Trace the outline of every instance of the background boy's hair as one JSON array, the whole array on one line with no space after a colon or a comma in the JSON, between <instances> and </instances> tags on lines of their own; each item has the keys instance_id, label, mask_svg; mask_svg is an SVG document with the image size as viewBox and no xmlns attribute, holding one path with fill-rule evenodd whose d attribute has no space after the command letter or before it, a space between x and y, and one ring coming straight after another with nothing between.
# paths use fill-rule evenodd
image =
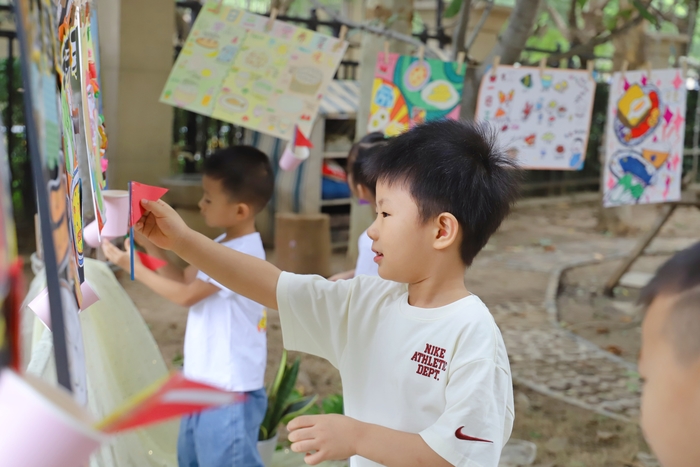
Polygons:
<instances>
[{"instance_id":1,"label":"background boy's hair","mask_svg":"<svg viewBox=\"0 0 700 467\"><path fill-rule=\"evenodd\" d=\"M268 158L264 153L252 146L233 146L216 151L203 161L203 173L210 178L221 181L223 188L234 200L251 205L256 213L262 210L271 199L274 189L274 178L272 168Z\"/></svg>"},{"instance_id":2,"label":"background boy's hair","mask_svg":"<svg viewBox=\"0 0 700 467\"><path fill-rule=\"evenodd\" d=\"M417 205L423 221L427 221L444 212L448 212L455 216L463 231L461 250L462 261L469 267L475 257L508 214L518 195L518 187L521 174L515 162L496 145L497 132L487 124L443 119L422 124L391 140L379 150L363 167L369 177L376 182L405 183Z\"/></svg>"},{"instance_id":3,"label":"background boy's hair","mask_svg":"<svg viewBox=\"0 0 700 467\"><path fill-rule=\"evenodd\" d=\"M639 301L645 308L649 306L657 296L678 294L691 289L700 285L700 242L688 248L677 253L667 261L656 271L655 275L652 279L642 290L640 294Z\"/></svg>"},{"instance_id":4,"label":"background boy's hair","mask_svg":"<svg viewBox=\"0 0 700 467\"><path fill-rule=\"evenodd\" d=\"M352 183L356 185L359 184L369 188L373 194L376 188L376 182L366 176L363 166L373 151L380 145L387 141L382 133L378 132L373 132L366 135L359 141L352 146L348 155L347 166L347 172L352 178Z\"/></svg>"}]
</instances>

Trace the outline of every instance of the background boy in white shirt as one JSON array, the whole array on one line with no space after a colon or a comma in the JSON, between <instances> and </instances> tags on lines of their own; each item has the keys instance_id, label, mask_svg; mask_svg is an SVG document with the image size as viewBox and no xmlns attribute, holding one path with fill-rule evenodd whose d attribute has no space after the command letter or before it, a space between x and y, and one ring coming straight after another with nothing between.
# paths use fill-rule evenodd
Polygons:
<instances>
[{"instance_id":1,"label":"background boy in white shirt","mask_svg":"<svg viewBox=\"0 0 700 467\"><path fill-rule=\"evenodd\" d=\"M180 305L190 307L184 343L184 373L186 377L230 391L247 393L246 402L183 417L178 442L178 460L180 467L258 467L263 465L257 450L258 434L267 406L264 382L266 359L266 310L262 305L232 291L193 266L182 270L171 264L155 273L137 262L135 266L135 277L161 296ZM214 241L223 250L240 252L264 262L265 254L260 234L255 230L255 216L271 200L274 184L273 173L267 156L255 148L247 146L237 146L218 151L203 161L203 197L198 204L208 226L222 228L226 232ZM103 247L108 260L129 271L129 255L107 242ZM165 252L140 235L136 237L149 254L167 260Z\"/></svg>"},{"instance_id":2,"label":"background boy in white shirt","mask_svg":"<svg viewBox=\"0 0 700 467\"><path fill-rule=\"evenodd\" d=\"M369 180L362 168L380 145L386 142L385 136L377 131L366 135L358 142L354 144L349 152L347 162L347 174L348 184L354 197L363 202L375 207L376 201L376 187L374 181ZM342 272L328 278L332 281L344 279L350 279L356 276L363 275L378 276L378 265L374 261L374 254L371 249L372 241L365 230L358 238L358 255L355 269Z\"/></svg>"},{"instance_id":3,"label":"background boy in white shirt","mask_svg":"<svg viewBox=\"0 0 700 467\"><path fill-rule=\"evenodd\" d=\"M497 467L502 448L510 435L514 416L511 377L506 350L498 328L485 305L465 287L464 272L501 223L516 198L519 173L511 159L495 146L496 135L486 127L463 121L441 120L420 125L391 140L371 162L369 172L377 182L377 218L369 230L381 277L359 276L351 280L332 282L319 277L283 273L273 265L224 248L186 227L175 211L162 201L141 203L149 211L136 228L157 245L172 250L233 290L279 311L286 348L325 357L341 371L346 415L300 416L288 424L293 451L307 453L306 462L312 466L324 460L351 458L352 466L444 466Z\"/></svg>"}]
</instances>

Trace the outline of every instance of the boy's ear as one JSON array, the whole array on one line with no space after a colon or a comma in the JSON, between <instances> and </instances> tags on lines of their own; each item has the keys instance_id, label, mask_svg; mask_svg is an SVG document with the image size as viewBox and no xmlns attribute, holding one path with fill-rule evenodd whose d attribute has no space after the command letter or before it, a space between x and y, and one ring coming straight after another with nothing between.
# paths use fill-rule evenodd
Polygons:
<instances>
[{"instance_id":1,"label":"boy's ear","mask_svg":"<svg viewBox=\"0 0 700 467\"><path fill-rule=\"evenodd\" d=\"M236 217L240 219L244 219L250 216L253 211L251 206L246 203L237 203L236 206Z\"/></svg>"},{"instance_id":2,"label":"boy's ear","mask_svg":"<svg viewBox=\"0 0 700 467\"><path fill-rule=\"evenodd\" d=\"M435 220L434 235L434 248L440 250L446 249L456 243L460 237L461 233L459 224L455 216L450 213L445 212L438 215Z\"/></svg>"}]
</instances>

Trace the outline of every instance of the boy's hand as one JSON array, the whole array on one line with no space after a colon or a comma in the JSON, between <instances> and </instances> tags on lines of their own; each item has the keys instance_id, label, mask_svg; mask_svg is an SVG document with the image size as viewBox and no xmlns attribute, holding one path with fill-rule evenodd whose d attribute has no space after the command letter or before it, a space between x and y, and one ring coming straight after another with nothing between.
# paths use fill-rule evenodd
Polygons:
<instances>
[{"instance_id":1,"label":"boy's hand","mask_svg":"<svg viewBox=\"0 0 700 467\"><path fill-rule=\"evenodd\" d=\"M134 239L137 244L147 249L151 248L155 246L146 236L139 232L138 233L135 229L134 235Z\"/></svg>"},{"instance_id":2,"label":"boy's hand","mask_svg":"<svg viewBox=\"0 0 700 467\"><path fill-rule=\"evenodd\" d=\"M135 231L141 234L156 246L168 250L175 250L182 239L189 229L185 223L172 207L160 200L154 202L152 201L143 200L142 205L146 213L135 226Z\"/></svg>"},{"instance_id":3,"label":"boy's hand","mask_svg":"<svg viewBox=\"0 0 700 467\"><path fill-rule=\"evenodd\" d=\"M125 242L125 247L126 251L122 251L110 242L106 240L103 241L102 248L106 258L111 262L121 268L127 271L130 271L130 247L128 238ZM139 261L138 257L135 257L135 262Z\"/></svg>"},{"instance_id":4,"label":"boy's hand","mask_svg":"<svg viewBox=\"0 0 700 467\"><path fill-rule=\"evenodd\" d=\"M288 439L292 444L291 449L295 452L306 452L305 462L309 465L315 465L327 460L339 460L346 459L356 454L356 443L359 436L361 422L343 415L331 414L327 415L301 416L292 420L287 427L290 432Z\"/></svg>"}]
</instances>

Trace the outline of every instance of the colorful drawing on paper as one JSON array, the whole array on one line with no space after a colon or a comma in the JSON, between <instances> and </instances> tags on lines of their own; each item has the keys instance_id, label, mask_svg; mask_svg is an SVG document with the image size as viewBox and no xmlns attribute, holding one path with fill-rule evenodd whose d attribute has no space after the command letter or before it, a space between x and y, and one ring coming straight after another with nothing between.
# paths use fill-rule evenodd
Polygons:
<instances>
[{"instance_id":1,"label":"colorful drawing on paper","mask_svg":"<svg viewBox=\"0 0 700 467\"><path fill-rule=\"evenodd\" d=\"M59 66L57 35L54 23L56 13L50 0L16 0L15 6L22 56L29 58L22 62L27 121L27 133L31 159L35 176L39 217L46 269L57 274L47 274L47 282L52 308L52 316L63 317L65 330L54 329L54 334L64 331L68 363L68 368L56 368L61 381L70 380L75 398L84 404L87 400L85 367L82 337L78 315L81 300L80 279L71 239L72 212L68 200L69 187L62 141L61 97L57 84L59 80L57 73Z\"/></svg>"},{"instance_id":2,"label":"colorful drawing on paper","mask_svg":"<svg viewBox=\"0 0 700 467\"><path fill-rule=\"evenodd\" d=\"M610 92L607 116L604 203L606 207L622 205L656 203L679 200L681 195L682 163L684 142L686 102L687 92L681 70L676 69L652 70L651 77L644 71L618 73L614 74Z\"/></svg>"},{"instance_id":3,"label":"colorful drawing on paper","mask_svg":"<svg viewBox=\"0 0 700 467\"><path fill-rule=\"evenodd\" d=\"M583 168L590 130L594 94L596 85L590 74L586 71L563 69L544 69L525 67L501 66L486 73L481 83L477 102L476 119L488 122L499 131L499 141L518 162L521 167L529 169L578 170Z\"/></svg>"},{"instance_id":4,"label":"colorful drawing on paper","mask_svg":"<svg viewBox=\"0 0 700 467\"><path fill-rule=\"evenodd\" d=\"M382 52L378 55L370 107L369 132L381 132L388 136L395 136L422 122L444 118L458 119L459 115L463 83L466 66L455 62L445 62L434 59L420 59L416 57L393 54L386 55Z\"/></svg>"},{"instance_id":5,"label":"colorful drawing on paper","mask_svg":"<svg viewBox=\"0 0 700 467\"><path fill-rule=\"evenodd\" d=\"M94 210L96 219L98 223L98 229L100 233L106 222L106 209L102 193L104 182L102 171L101 155L103 151L103 134L100 130L101 124L96 94L99 90L97 86L93 47L91 35L91 19L88 2L75 10L75 23L78 29L78 42L77 46L80 77L80 83L82 118L84 130ZM106 146L106 137L104 143Z\"/></svg>"},{"instance_id":6,"label":"colorful drawing on paper","mask_svg":"<svg viewBox=\"0 0 700 467\"><path fill-rule=\"evenodd\" d=\"M279 21L269 24L268 18L223 5L218 1L209 1L204 5L172 70L161 97L161 102L246 127L284 139L291 139L295 123L305 135L309 135L323 95L333 77L347 46L347 42Z\"/></svg>"}]
</instances>

